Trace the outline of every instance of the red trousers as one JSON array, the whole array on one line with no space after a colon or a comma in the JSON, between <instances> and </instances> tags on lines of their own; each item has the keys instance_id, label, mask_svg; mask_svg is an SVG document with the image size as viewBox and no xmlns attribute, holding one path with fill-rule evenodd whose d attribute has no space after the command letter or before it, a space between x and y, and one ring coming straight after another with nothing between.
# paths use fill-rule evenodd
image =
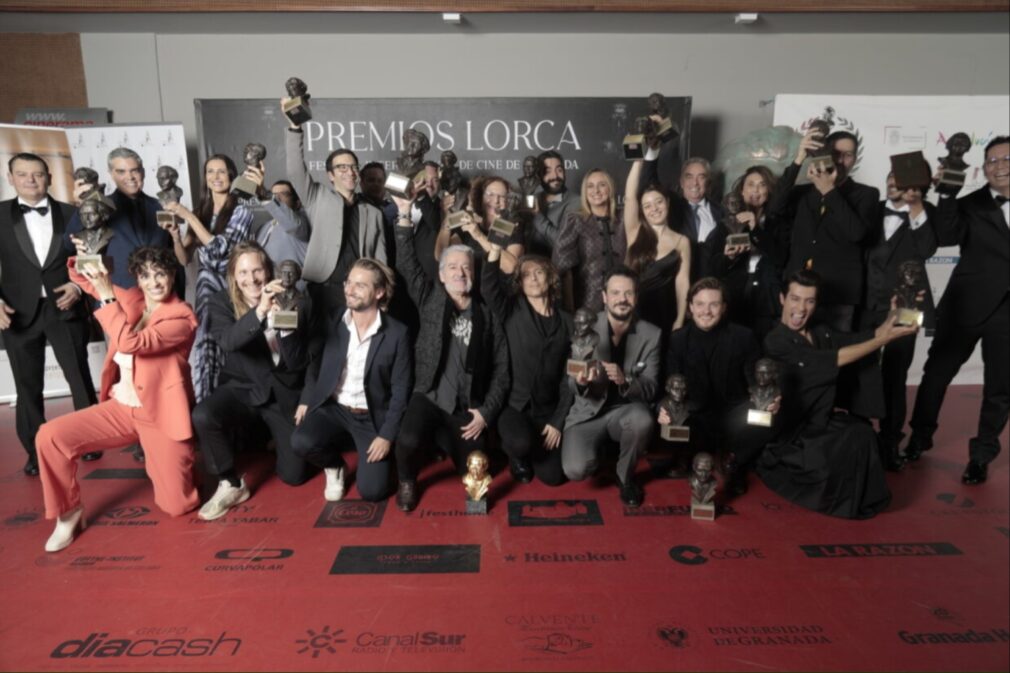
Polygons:
<instances>
[{"instance_id":1,"label":"red trousers","mask_svg":"<svg viewBox=\"0 0 1010 673\"><path fill-rule=\"evenodd\" d=\"M85 453L126 447L139 441L145 452L145 469L153 485L155 503L166 513L176 517L193 509L200 503L193 479L194 445L192 440L178 441L170 439L155 424L136 418L139 411L111 399L96 405L56 418L42 425L36 437L40 476L43 488L46 518L52 519L77 507L80 503L80 491L77 479L77 458Z\"/></svg>"}]
</instances>

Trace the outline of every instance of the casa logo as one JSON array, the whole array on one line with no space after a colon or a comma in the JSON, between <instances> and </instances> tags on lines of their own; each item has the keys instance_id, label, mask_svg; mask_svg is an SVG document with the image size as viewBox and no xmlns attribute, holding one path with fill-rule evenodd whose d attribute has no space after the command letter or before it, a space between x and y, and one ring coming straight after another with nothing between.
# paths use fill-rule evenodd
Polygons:
<instances>
[{"instance_id":1,"label":"casa logo","mask_svg":"<svg viewBox=\"0 0 1010 673\"><path fill-rule=\"evenodd\" d=\"M681 516L690 516L690 505L643 505L636 508L625 506L623 510L624 516L629 517ZM717 509L717 515L736 515L739 513L730 505L726 505L718 504Z\"/></svg>"},{"instance_id":2,"label":"casa logo","mask_svg":"<svg viewBox=\"0 0 1010 673\"><path fill-rule=\"evenodd\" d=\"M711 549L706 553L702 548L691 545L679 545L670 548L669 553L671 559L681 564L694 566L707 563L710 559L716 561L761 560L765 559L763 551L758 548L727 548Z\"/></svg>"},{"instance_id":3,"label":"casa logo","mask_svg":"<svg viewBox=\"0 0 1010 673\"><path fill-rule=\"evenodd\" d=\"M544 552L525 552L522 559L526 563L600 563L623 562L627 561L626 553L601 552L587 550L574 553ZM506 554L504 558L506 562L515 562L518 558L513 554Z\"/></svg>"},{"instance_id":4,"label":"casa logo","mask_svg":"<svg viewBox=\"0 0 1010 673\"><path fill-rule=\"evenodd\" d=\"M188 519L188 523L195 525L213 525L232 526L242 524L276 524L280 521L279 517L271 516L256 516L254 513L258 506L255 504L242 504L230 509L228 514L215 520L207 521L195 516Z\"/></svg>"},{"instance_id":5,"label":"casa logo","mask_svg":"<svg viewBox=\"0 0 1010 673\"><path fill-rule=\"evenodd\" d=\"M508 501L508 520L510 526L517 527L603 525L603 520L597 502L593 500L544 500L540 501Z\"/></svg>"},{"instance_id":6,"label":"casa logo","mask_svg":"<svg viewBox=\"0 0 1010 673\"><path fill-rule=\"evenodd\" d=\"M822 625L815 624L775 624L771 625L721 625L708 627L706 633L711 638L714 645L722 647L754 647L803 646L833 644Z\"/></svg>"},{"instance_id":7,"label":"casa logo","mask_svg":"<svg viewBox=\"0 0 1010 673\"><path fill-rule=\"evenodd\" d=\"M592 647L593 643L578 637L559 632L553 632L543 636L532 636L523 640L523 645L526 650L550 654L567 656Z\"/></svg>"},{"instance_id":8,"label":"casa logo","mask_svg":"<svg viewBox=\"0 0 1010 673\"><path fill-rule=\"evenodd\" d=\"M283 570L285 564L279 561L291 557L294 553L293 549L279 548L252 548L248 549L227 549L219 551L215 554L215 559L225 562L217 562L206 565L203 569L208 572L271 572Z\"/></svg>"},{"instance_id":9,"label":"casa logo","mask_svg":"<svg viewBox=\"0 0 1010 673\"><path fill-rule=\"evenodd\" d=\"M20 509L14 514L4 519L4 527L15 528L25 527L36 523L42 519L42 512L38 509Z\"/></svg>"},{"instance_id":10,"label":"casa logo","mask_svg":"<svg viewBox=\"0 0 1010 673\"><path fill-rule=\"evenodd\" d=\"M331 654L337 653L339 647L349 643L351 654L415 654L464 653L466 634L443 633L435 630L394 633L385 633L369 630L360 632L353 636L342 629L333 630L328 626L324 626L322 630L307 629L305 637L296 639L297 653L308 654L313 658L317 658L324 653Z\"/></svg>"},{"instance_id":11,"label":"casa logo","mask_svg":"<svg viewBox=\"0 0 1010 673\"><path fill-rule=\"evenodd\" d=\"M973 645L981 645L1010 642L1010 630L1003 627L984 630L969 629L962 631L932 632L915 632L903 630L897 632L897 637L904 643L908 645L954 644Z\"/></svg>"},{"instance_id":12,"label":"casa logo","mask_svg":"<svg viewBox=\"0 0 1010 673\"><path fill-rule=\"evenodd\" d=\"M360 500L343 500L338 502L327 503L314 524L314 528L379 527L383 520L387 502L371 502Z\"/></svg>"},{"instance_id":13,"label":"casa logo","mask_svg":"<svg viewBox=\"0 0 1010 673\"><path fill-rule=\"evenodd\" d=\"M90 523L96 526L155 526L159 524L159 520L146 518L151 514L151 510L144 506L124 506L126 507L114 508L103 512L102 516Z\"/></svg>"},{"instance_id":14,"label":"casa logo","mask_svg":"<svg viewBox=\"0 0 1010 673\"><path fill-rule=\"evenodd\" d=\"M936 500L950 506L943 509L931 510L930 514L939 516L980 515L1001 515L1010 512L1010 508L1004 507L976 507L976 503L970 498L954 493L937 493Z\"/></svg>"},{"instance_id":15,"label":"casa logo","mask_svg":"<svg viewBox=\"0 0 1010 673\"><path fill-rule=\"evenodd\" d=\"M854 544L801 545L800 548L808 558L851 558L921 556L940 556L963 555L962 551L952 544L945 542L928 542L926 543L878 543Z\"/></svg>"},{"instance_id":16,"label":"casa logo","mask_svg":"<svg viewBox=\"0 0 1010 673\"><path fill-rule=\"evenodd\" d=\"M48 657L54 659L102 659L128 657L132 658L143 657L230 657L237 656L243 640L231 636L225 631L215 636L191 638L180 638L122 637L112 636L107 632L93 632L84 638L66 640L56 645Z\"/></svg>"},{"instance_id":17,"label":"casa logo","mask_svg":"<svg viewBox=\"0 0 1010 673\"><path fill-rule=\"evenodd\" d=\"M688 646L688 633L686 629L676 625L664 624L656 627L655 632L660 642L667 646L677 649L681 649Z\"/></svg>"}]
</instances>

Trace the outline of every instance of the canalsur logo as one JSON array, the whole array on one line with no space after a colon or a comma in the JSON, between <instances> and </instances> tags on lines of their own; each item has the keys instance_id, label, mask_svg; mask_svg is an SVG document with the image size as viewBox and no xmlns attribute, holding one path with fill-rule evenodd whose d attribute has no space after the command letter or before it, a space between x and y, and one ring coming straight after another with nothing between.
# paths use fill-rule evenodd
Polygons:
<instances>
[{"instance_id":1,"label":"canalsur logo","mask_svg":"<svg viewBox=\"0 0 1010 673\"><path fill-rule=\"evenodd\" d=\"M342 644L348 641L340 636L344 633L343 629L330 630L330 626L326 625L319 631L310 628L306 630L306 637L294 641L299 647L297 654L304 654L309 653L314 659L319 657L321 653L326 652L333 654L337 652L335 645Z\"/></svg>"}]
</instances>

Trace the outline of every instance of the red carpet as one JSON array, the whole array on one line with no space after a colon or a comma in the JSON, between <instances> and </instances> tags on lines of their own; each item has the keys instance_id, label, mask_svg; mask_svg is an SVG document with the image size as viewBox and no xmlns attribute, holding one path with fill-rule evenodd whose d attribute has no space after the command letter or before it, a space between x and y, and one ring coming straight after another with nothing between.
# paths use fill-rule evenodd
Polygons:
<instances>
[{"instance_id":1,"label":"red carpet","mask_svg":"<svg viewBox=\"0 0 1010 673\"><path fill-rule=\"evenodd\" d=\"M89 529L68 550L52 555L42 550L53 525L42 518L41 486L20 473L25 456L15 438L13 410L0 409L0 596L0 669L17 670L1007 670L1010 665L1007 437L983 487L963 487L959 480L977 418L979 387L956 387L949 392L935 448L906 472L888 477L896 498L889 512L863 523L833 519L792 507L751 478L751 489L713 523L693 521L687 515L687 482L655 479L646 483L646 503L638 512L623 509L612 483L590 482L554 488L515 485L506 473L495 478L488 517L465 516L463 490L444 462L424 473L420 509L406 516L391 501L376 506L352 499L326 507L321 476L297 489L269 477L270 457L255 453L245 464L255 495L234 513L215 523L200 522L194 514L171 520L155 508L150 487L128 454L115 452L80 468ZM50 415L67 412L68 400L50 403Z\"/></svg>"}]
</instances>

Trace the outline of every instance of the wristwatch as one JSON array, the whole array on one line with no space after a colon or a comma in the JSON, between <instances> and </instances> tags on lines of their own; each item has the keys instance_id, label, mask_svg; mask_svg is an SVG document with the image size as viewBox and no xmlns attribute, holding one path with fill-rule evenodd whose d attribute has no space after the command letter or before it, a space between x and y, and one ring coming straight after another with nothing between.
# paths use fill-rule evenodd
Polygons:
<instances>
[{"instance_id":1,"label":"wristwatch","mask_svg":"<svg viewBox=\"0 0 1010 673\"><path fill-rule=\"evenodd\" d=\"M98 300L100 301L99 302L100 307L103 307L109 304L118 302L116 301L118 300L114 297L110 297L112 298Z\"/></svg>"}]
</instances>

